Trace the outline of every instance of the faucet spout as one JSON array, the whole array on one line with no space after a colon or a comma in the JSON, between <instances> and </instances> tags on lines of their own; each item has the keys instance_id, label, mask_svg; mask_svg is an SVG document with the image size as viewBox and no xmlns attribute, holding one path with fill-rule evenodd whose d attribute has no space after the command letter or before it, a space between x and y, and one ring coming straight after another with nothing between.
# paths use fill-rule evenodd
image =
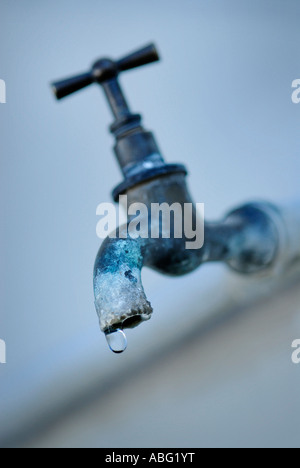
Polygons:
<instances>
[{"instance_id":1,"label":"faucet spout","mask_svg":"<svg viewBox=\"0 0 300 468\"><path fill-rule=\"evenodd\" d=\"M100 328L105 334L117 329L132 328L136 326L140 323L149 319L153 311L150 303L147 299L144 290L141 279L141 271L144 264L143 245L140 239L111 239L107 238L102 245L96 259L94 271L94 282L95 304L100 322ZM127 231L127 226L120 227L120 231Z\"/></svg>"}]
</instances>

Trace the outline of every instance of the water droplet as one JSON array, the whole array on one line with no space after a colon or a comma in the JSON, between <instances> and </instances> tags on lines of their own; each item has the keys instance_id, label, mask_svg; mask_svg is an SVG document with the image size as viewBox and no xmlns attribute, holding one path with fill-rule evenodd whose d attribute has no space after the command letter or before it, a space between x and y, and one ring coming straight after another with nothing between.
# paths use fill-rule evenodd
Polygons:
<instances>
[{"instance_id":1,"label":"water droplet","mask_svg":"<svg viewBox=\"0 0 300 468\"><path fill-rule=\"evenodd\" d=\"M123 352L126 350L127 346L127 339L125 333L120 329L118 329L111 332L106 333L106 339L108 344L110 348L113 352L118 354Z\"/></svg>"}]
</instances>

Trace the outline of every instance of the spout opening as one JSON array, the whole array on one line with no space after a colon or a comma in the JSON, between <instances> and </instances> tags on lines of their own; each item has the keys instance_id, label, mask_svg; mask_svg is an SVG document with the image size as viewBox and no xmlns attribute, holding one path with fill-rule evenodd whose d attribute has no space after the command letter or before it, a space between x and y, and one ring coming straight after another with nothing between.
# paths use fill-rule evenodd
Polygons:
<instances>
[{"instance_id":1,"label":"spout opening","mask_svg":"<svg viewBox=\"0 0 300 468\"><path fill-rule=\"evenodd\" d=\"M124 320L120 320L120 321L110 325L110 326L103 330L104 334L112 333L118 330L131 329L136 327L145 321L148 321L151 317L150 315L142 314L144 315L136 314L134 315L129 317Z\"/></svg>"},{"instance_id":2,"label":"spout opening","mask_svg":"<svg viewBox=\"0 0 300 468\"><path fill-rule=\"evenodd\" d=\"M136 327L142 322L149 319L150 318L149 316L145 317L140 315L135 315L131 317L130 317L123 321L122 326L123 329L130 328L134 328Z\"/></svg>"}]
</instances>

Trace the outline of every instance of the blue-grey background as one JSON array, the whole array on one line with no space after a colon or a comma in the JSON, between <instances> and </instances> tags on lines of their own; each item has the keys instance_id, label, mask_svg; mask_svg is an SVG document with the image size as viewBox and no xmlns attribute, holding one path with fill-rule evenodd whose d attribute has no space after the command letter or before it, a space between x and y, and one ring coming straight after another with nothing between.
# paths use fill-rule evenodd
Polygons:
<instances>
[{"instance_id":1,"label":"blue-grey background","mask_svg":"<svg viewBox=\"0 0 300 468\"><path fill-rule=\"evenodd\" d=\"M119 57L154 40L162 56L161 63L124 73L121 81L132 109L143 113L145 126L154 131L165 158L170 162L184 162L190 170L189 182L195 201L205 203L207 218L218 218L234 205L249 199L265 198L275 201L297 197L299 193L299 141L300 107L291 102L292 81L300 77L299 26L300 4L298 0L154 0L150 2L143 0L53 0L0 0L0 76L7 84L7 104L0 106L0 129L1 283L0 337L7 342L7 365L0 367L0 410L9 436L27 425L38 401L45 408L44 396L46 391L54 398L61 385L68 385L66 369L79 369L72 376L72 388L82 384L79 373L86 367L90 353L98 363L101 382L101 367L114 372L116 357L110 355L100 334L93 304L92 281L93 262L100 242L95 233L97 204L110 200L111 189L122 179L111 151L113 141L107 130L112 118L101 91L95 85L59 103L54 100L49 85L50 81L86 70L95 59L104 56ZM191 281L196 295L199 282L206 283L205 268L185 280L169 280L148 271L145 275L147 291L158 308L154 321L159 322L161 313L170 313L176 304L170 295L156 292L167 286L175 291ZM164 438L165 431L160 434L160 443L176 444L180 438ZM137 352L133 345L121 359L125 367L127 357ZM211 279L220 267L206 267ZM212 446L222 440L212 434L209 440ZM116 445L122 445L122 435L116 432ZM145 325L132 333L147 334ZM124 442L134 447L134 441L127 438ZM199 438L199 445L209 443ZM158 443L153 434L152 444Z\"/></svg>"}]
</instances>

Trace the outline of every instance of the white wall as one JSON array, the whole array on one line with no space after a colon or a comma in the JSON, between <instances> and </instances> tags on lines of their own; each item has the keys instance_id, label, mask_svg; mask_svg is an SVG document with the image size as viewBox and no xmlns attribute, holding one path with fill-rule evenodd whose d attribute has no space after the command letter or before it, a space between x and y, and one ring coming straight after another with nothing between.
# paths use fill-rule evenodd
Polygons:
<instances>
[{"instance_id":1,"label":"white wall","mask_svg":"<svg viewBox=\"0 0 300 468\"><path fill-rule=\"evenodd\" d=\"M136 372L118 380L107 392L97 397L96 390L90 399L60 419L45 432L32 438L25 445L31 447L216 447L299 447L300 435L299 423L300 409L299 393L300 367L291 362L292 349L290 345L295 337L295 330L300 328L300 292L298 284L270 300L263 301L254 308L243 310L226 320L216 324L208 331L195 330L176 346Z\"/></svg>"}]
</instances>

